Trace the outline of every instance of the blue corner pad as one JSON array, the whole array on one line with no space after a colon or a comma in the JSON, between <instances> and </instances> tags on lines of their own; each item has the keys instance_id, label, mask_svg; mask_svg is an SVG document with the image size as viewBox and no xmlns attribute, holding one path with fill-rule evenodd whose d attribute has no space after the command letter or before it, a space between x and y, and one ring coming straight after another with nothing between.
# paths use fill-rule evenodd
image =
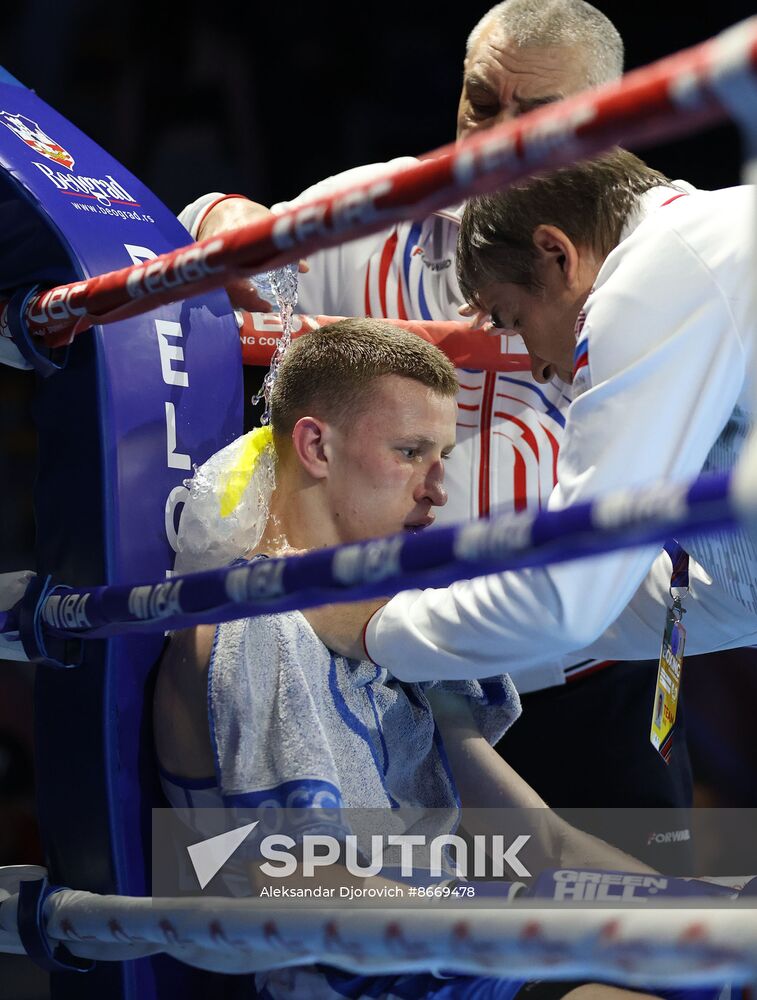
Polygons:
<instances>
[{"instance_id":1,"label":"blue corner pad","mask_svg":"<svg viewBox=\"0 0 757 1000\"><path fill-rule=\"evenodd\" d=\"M47 935L44 923L44 904L48 897L61 888L51 885L46 878L32 881L21 881L19 885L19 895L17 913L17 922L20 938L28 957L39 966L48 971L67 971L86 972L91 970L96 963L92 960L79 958L70 953L66 947L59 942L51 942Z\"/></svg>"},{"instance_id":2,"label":"blue corner pad","mask_svg":"<svg viewBox=\"0 0 757 1000\"><path fill-rule=\"evenodd\" d=\"M12 340L26 361L43 377L48 377L65 368L68 358L68 347L63 353L62 364L53 361L41 338L33 336L29 331L25 318L26 307L33 295L40 291L40 286L35 285L30 288L21 288L14 292L7 305L6 320Z\"/></svg>"}]
</instances>

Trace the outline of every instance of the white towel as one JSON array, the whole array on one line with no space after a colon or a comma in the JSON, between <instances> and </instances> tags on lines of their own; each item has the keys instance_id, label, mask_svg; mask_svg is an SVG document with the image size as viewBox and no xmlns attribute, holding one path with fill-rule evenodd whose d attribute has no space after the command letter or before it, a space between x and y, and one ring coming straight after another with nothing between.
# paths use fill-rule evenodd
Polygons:
<instances>
[{"instance_id":1,"label":"white towel","mask_svg":"<svg viewBox=\"0 0 757 1000\"><path fill-rule=\"evenodd\" d=\"M226 805L256 805L267 802L290 807L322 804L338 808L372 808L392 806L455 807L457 798L440 745L429 705L420 685L401 683L370 662L349 660L333 654L322 644L300 612L256 617L219 625L209 673L210 720L220 786ZM448 686L470 697L489 740L496 741L519 713L518 697L507 677Z\"/></svg>"}]
</instances>

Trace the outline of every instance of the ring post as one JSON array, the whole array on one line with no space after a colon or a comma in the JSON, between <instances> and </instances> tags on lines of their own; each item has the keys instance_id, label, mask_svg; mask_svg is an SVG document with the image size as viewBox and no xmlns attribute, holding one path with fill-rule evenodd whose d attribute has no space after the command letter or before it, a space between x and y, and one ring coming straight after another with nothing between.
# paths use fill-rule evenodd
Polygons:
<instances>
[{"instance_id":1,"label":"ring post","mask_svg":"<svg viewBox=\"0 0 757 1000\"><path fill-rule=\"evenodd\" d=\"M37 573L56 582L121 581L165 576L172 568L176 525L190 469L241 432L242 374L237 324L224 292L214 292L84 333L70 346L65 367L42 371L36 362L38 376L34 415L39 440L35 511L37 522ZM150 809L161 802L152 750L150 680L164 637L153 634L86 643L81 665L69 671L38 667L35 685L36 767L40 826L52 883L100 893L146 896L150 891ZM171 213L137 179L66 120L5 72L0 70L0 194L4 223L0 237L0 287L26 301L28 288L74 282L173 250L188 243L188 235ZM122 963L100 963L85 976L52 972L52 996L57 1000L100 1000L104 996L144 1000L197 990L198 974L163 956ZM57 307L53 300L45 305L52 315Z\"/></svg>"}]
</instances>

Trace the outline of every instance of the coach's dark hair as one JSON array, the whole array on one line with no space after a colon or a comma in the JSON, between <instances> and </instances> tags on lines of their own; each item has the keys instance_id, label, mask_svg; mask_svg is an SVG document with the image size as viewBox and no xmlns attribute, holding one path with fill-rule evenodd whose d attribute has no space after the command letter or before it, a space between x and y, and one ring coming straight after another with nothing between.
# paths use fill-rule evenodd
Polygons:
<instances>
[{"instance_id":1,"label":"coach's dark hair","mask_svg":"<svg viewBox=\"0 0 757 1000\"><path fill-rule=\"evenodd\" d=\"M535 289L539 286L534 266L539 256L532 236L539 225L547 224L557 226L578 246L591 249L602 258L619 243L622 228L643 192L671 181L628 151L617 148L607 154L527 179L499 192L474 198L466 205L458 238L457 269L461 291L468 302L478 304L477 294L492 282L509 282Z\"/></svg>"},{"instance_id":2,"label":"coach's dark hair","mask_svg":"<svg viewBox=\"0 0 757 1000\"><path fill-rule=\"evenodd\" d=\"M279 446L288 438L297 420L307 414L317 416L346 427L369 399L371 384L382 375L396 375L417 381L444 397L454 397L458 388L454 367L441 351L418 336L386 322L358 318L342 320L304 335L295 340L284 356L275 379L271 396L271 423Z\"/></svg>"}]
</instances>

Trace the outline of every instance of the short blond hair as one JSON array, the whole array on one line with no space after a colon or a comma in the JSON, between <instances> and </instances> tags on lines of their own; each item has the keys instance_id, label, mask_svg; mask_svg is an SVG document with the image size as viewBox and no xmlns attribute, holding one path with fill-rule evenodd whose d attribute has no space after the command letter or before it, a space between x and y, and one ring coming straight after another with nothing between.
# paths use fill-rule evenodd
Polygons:
<instances>
[{"instance_id":1,"label":"short blond hair","mask_svg":"<svg viewBox=\"0 0 757 1000\"><path fill-rule=\"evenodd\" d=\"M282 360L271 392L271 424L278 440L287 439L300 416L310 414L343 426L348 425L369 400L372 383L384 375L396 375L419 382L443 397L454 397L458 388L454 367L441 351L418 336L384 321L353 318L339 321L302 336L294 341Z\"/></svg>"}]
</instances>

